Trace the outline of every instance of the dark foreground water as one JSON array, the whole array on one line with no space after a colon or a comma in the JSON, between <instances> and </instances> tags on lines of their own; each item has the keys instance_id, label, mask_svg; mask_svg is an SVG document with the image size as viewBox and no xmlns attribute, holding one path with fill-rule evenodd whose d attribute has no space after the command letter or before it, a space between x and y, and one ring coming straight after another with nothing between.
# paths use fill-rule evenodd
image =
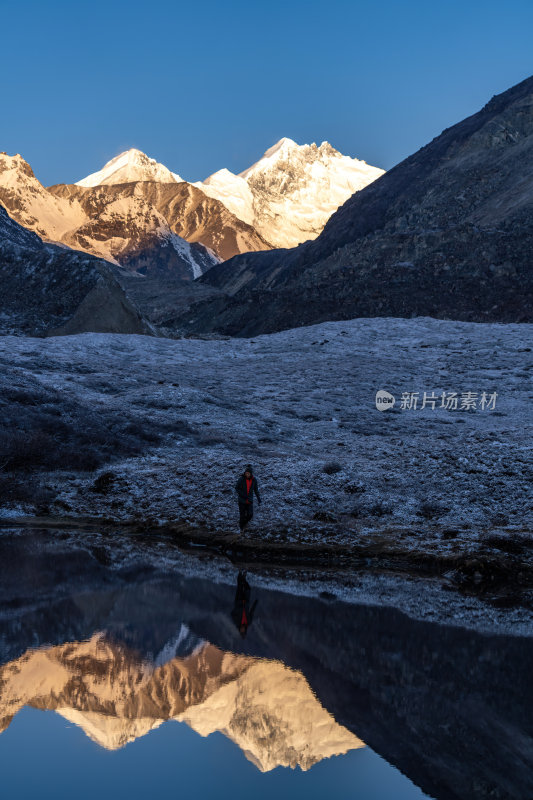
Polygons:
<instances>
[{"instance_id":1,"label":"dark foreground water","mask_svg":"<svg viewBox=\"0 0 533 800\"><path fill-rule=\"evenodd\" d=\"M213 559L180 556L174 563L153 557L112 560L113 544L60 532L0 532L0 761L2 798L102 798L194 795L204 798L357 798L361 800L408 800L416 798L533 798L532 639L478 634L474 632L415 621L391 609L348 605L330 597L304 597L258 587L249 573L250 593L236 596L237 570L226 566L221 571Z\"/></svg>"}]
</instances>

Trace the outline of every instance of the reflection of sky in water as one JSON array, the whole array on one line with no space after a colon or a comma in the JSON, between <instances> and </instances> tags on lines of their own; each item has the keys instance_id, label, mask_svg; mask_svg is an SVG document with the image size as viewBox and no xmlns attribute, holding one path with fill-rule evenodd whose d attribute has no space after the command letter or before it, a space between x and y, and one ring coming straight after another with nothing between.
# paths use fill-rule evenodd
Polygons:
<instances>
[{"instance_id":1,"label":"reflection of sky in water","mask_svg":"<svg viewBox=\"0 0 533 800\"><path fill-rule=\"evenodd\" d=\"M83 732L54 713L25 708L15 718L8 729L0 737L0 760L2 772L2 795L10 800L48 800L110 798L189 797L227 799L245 798L264 800L342 798L358 800L414 800L426 796L405 777L368 748L352 751L344 755L321 761L306 772L281 767L262 774L233 743L218 733L203 739L184 724L169 722L120 750L111 752L101 748L86 737Z\"/></svg>"}]
</instances>

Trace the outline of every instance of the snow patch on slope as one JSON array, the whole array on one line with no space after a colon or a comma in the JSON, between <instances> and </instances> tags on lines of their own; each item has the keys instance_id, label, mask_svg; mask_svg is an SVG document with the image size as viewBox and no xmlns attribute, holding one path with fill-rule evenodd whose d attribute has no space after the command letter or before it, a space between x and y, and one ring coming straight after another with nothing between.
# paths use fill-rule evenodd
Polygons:
<instances>
[{"instance_id":1,"label":"snow patch on slope","mask_svg":"<svg viewBox=\"0 0 533 800\"><path fill-rule=\"evenodd\" d=\"M188 262L192 271L194 279L198 278L214 264L220 261L212 251L208 250L214 262L209 264L197 254L189 242L171 231L169 233L169 241L178 255Z\"/></svg>"}]
</instances>

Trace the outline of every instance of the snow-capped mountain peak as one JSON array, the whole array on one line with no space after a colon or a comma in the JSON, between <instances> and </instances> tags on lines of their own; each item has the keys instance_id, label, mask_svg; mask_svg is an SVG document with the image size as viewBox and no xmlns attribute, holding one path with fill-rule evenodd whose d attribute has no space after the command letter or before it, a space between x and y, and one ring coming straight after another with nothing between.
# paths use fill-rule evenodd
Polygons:
<instances>
[{"instance_id":1,"label":"snow-capped mountain peak","mask_svg":"<svg viewBox=\"0 0 533 800\"><path fill-rule=\"evenodd\" d=\"M72 185L59 184L44 188L21 156L0 155L0 200L15 220L47 240L83 250L130 268L151 269L156 264L183 272L183 258L189 265L186 277L197 277L221 258L250 250L295 246L320 234L331 215L353 194L381 175L382 171L359 160L342 155L328 143L301 145L285 136L265 151L259 160L238 175L222 168L202 182L190 184L136 147L116 155L98 171ZM219 255L197 249L200 242ZM193 249L177 237L184 237L196 245Z\"/></svg>"},{"instance_id":2,"label":"snow-capped mountain peak","mask_svg":"<svg viewBox=\"0 0 533 800\"><path fill-rule=\"evenodd\" d=\"M289 137L283 137L265 152L265 156L269 156L281 149L289 149L293 148L298 147L297 143Z\"/></svg>"},{"instance_id":3,"label":"snow-capped mountain peak","mask_svg":"<svg viewBox=\"0 0 533 800\"><path fill-rule=\"evenodd\" d=\"M191 244L173 229L164 213L159 211L145 194L156 179L147 184L139 182L141 177L131 178L135 183L129 186L84 186L80 188L60 185L46 189L36 178L30 165L19 155L11 156L0 152L0 201L16 222L34 232L47 241L84 251L131 269L154 267L158 264L186 278L196 278L220 260L214 252L198 243ZM176 180L164 167L137 150L130 150L113 159L102 171L105 184L128 184L125 173L128 169L131 177L138 170L161 176L159 180L180 190Z\"/></svg>"},{"instance_id":4,"label":"snow-capped mountain peak","mask_svg":"<svg viewBox=\"0 0 533 800\"><path fill-rule=\"evenodd\" d=\"M264 168L271 165L280 159L286 158L299 147L295 141L287 137L283 137L271 147L265 151L262 157L248 168L238 175L245 179L258 168Z\"/></svg>"},{"instance_id":5,"label":"snow-capped mountain peak","mask_svg":"<svg viewBox=\"0 0 533 800\"><path fill-rule=\"evenodd\" d=\"M77 185L84 187L93 187L99 185L108 185L141 181L155 181L163 183L171 183L184 181L177 173L172 172L164 165L151 158L135 147L121 153L106 163L102 169L77 182Z\"/></svg>"},{"instance_id":6,"label":"snow-capped mountain peak","mask_svg":"<svg viewBox=\"0 0 533 800\"><path fill-rule=\"evenodd\" d=\"M224 169L213 174L202 183L194 184L207 194L223 202L230 211L253 226L265 240L277 247L292 247L308 239L314 239L319 235L330 216L355 192L360 190L383 174L383 170L369 165L365 161L343 155L328 142L299 145L289 137L283 137L266 151L260 159L238 175Z\"/></svg>"}]
</instances>

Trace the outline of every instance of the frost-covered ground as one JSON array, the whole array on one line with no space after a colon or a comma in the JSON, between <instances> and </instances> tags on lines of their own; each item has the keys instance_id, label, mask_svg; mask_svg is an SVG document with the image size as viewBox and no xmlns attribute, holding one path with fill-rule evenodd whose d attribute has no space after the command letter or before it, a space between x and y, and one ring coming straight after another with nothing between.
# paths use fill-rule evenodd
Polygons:
<instances>
[{"instance_id":1,"label":"frost-covered ground","mask_svg":"<svg viewBox=\"0 0 533 800\"><path fill-rule=\"evenodd\" d=\"M376 318L323 324L248 340L171 340L137 336L92 334L46 339L2 337L0 347L3 387L27 392L53 391L58 410L80 404L111 427L119 422L156 432L161 440L138 455L102 465L96 472L56 471L45 474L50 514L167 524L181 522L220 533L238 532L234 484L245 463L254 464L263 500L247 535L250 540L308 543L323 542L350 547L367 542L408 551L442 554L477 550L487 537L519 536L518 548L526 548L533 521L531 486L532 469L533 333L531 325L479 324L418 318L413 320ZM448 410L440 407L442 392L477 393L477 409ZM400 407L401 392L419 392L419 407L425 390L438 396L437 408L406 410ZM378 389L390 390L398 400L392 410L380 413L374 405ZM4 514L32 513L31 503L5 503ZM494 410L478 408L482 393L497 394Z\"/></svg>"}]
</instances>

